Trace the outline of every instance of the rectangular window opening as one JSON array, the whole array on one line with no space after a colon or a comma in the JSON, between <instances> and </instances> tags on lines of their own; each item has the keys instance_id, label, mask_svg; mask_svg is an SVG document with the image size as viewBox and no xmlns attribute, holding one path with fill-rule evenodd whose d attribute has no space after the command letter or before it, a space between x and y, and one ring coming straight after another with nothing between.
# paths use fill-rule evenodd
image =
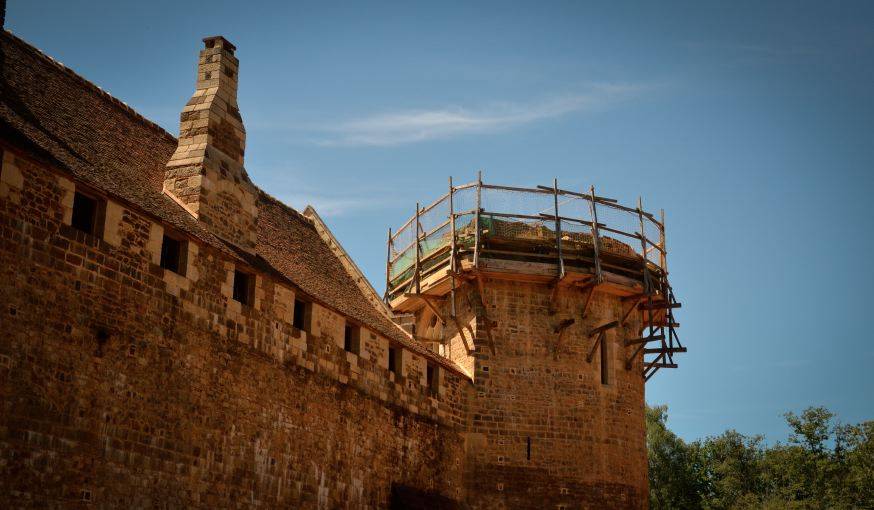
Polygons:
<instances>
[{"instance_id":1,"label":"rectangular window opening","mask_svg":"<svg viewBox=\"0 0 874 510\"><path fill-rule=\"evenodd\" d=\"M601 383L605 385L609 384L609 356L607 340L606 335L602 335L600 346L600 367Z\"/></svg>"},{"instance_id":2,"label":"rectangular window opening","mask_svg":"<svg viewBox=\"0 0 874 510\"><path fill-rule=\"evenodd\" d=\"M344 330L344 350L356 354L360 354L360 327L354 324L346 323Z\"/></svg>"},{"instance_id":3,"label":"rectangular window opening","mask_svg":"<svg viewBox=\"0 0 874 510\"><path fill-rule=\"evenodd\" d=\"M160 266L163 268L184 276L186 274L187 256L187 241L177 239L164 234L162 242Z\"/></svg>"},{"instance_id":4,"label":"rectangular window opening","mask_svg":"<svg viewBox=\"0 0 874 510\"><path fill-rule=\"evenodd\" d=\"M234 274L233 291L233 299L244 305L251 306L254 300L254 288L255 276L237 269L236 269Z\"/></svg>"},{"instance_id":5,"label":"rectangular window opening","mask_svg":"<svg viewBox=\"0 0 874 510\"><path fill-rule=\"evenodd\" d=\"M74 195L74 199L71 226L89 235L98 235L102 220L102 203L97 199L77 191Z\"/></svg>"},{"instance_id":6,"label":"rectangular window opening","mask_svg":"<svg viewBox=\"0 0 874 510\"><path fill-rule=\"evenodd\" d=\"M397 376L401 376L401 353L399 348L395 347L389 347L388 354L388 369L392 372Z\"/></svg>"},{"instance_id":7,"label":"rectangular window opening","mask_svg":"<svg viewBox=\"0 0 874 510\"><path fill-rule=\"evenodd\" d=\"M437 395L439 388L439 368L431 363L428 363L427 368L427 380L428 388L429 392L433 395Z\"/></svg>"},{"instance_id":8,"label":"rectangular window opening","mask_svg":"<svg viewBox=\"0 0 874 510\"><path fill-rule=\"evenodd\" d=\"M309 332L309 328L311 312L311 303L299 299L295 299L294 305L292 326L299 330Z\"/></svg>"}]
</instances>

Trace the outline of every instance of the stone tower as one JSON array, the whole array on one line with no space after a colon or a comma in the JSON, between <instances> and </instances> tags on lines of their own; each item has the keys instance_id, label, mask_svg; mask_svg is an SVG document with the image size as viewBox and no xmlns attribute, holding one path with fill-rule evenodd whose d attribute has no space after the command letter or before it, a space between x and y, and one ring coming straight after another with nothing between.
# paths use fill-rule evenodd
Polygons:
<instances>
[{"instance_id":1,"label":"stone tower","mask_svg":"<svg viewBox=\"0 0 874 510\"><path fill-rule=\"evenodd\" d=\"M255 221L257 217L256 190L244 169L245 131L237 103L237 93L239 61L234 54L236 47L221 36L203 38L205 47L200 53L197 72L196 91L181 112L178 146L165 168L164 191L181 204L218 236L249 252L254 252L257 235Z\"/></svg>"},{"instance_id":2,"label":"stone tower","mask_svg":"<svg viewBox=\"0 0 874 510\"><path fill-rule=\"evenodd\" d=\"M487 185L480 182L454 187L435 204L417 210L412 219L394 234L390 232L386 299L396 314L406 316L416 338L465 368L474 379L463 405L466 460L464 494L459 497L474 508L646 508L648 499L644 383L658 369L675 367L673 355L685 351L676 335L672 309L678 308L667 280L663 218L594 194L561 190L556 186L527 189Z\"/></svg>"}]
</instances>

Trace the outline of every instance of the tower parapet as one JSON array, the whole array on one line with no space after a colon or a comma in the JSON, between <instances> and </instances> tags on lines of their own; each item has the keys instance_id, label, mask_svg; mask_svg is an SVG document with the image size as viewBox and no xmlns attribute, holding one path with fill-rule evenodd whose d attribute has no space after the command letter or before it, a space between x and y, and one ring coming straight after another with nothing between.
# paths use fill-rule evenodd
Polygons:
<instances>
[{"instance_id":1,"label":"tower parapet","mask_svg":"<svg viewBox=\"0 0 874 510\"><path fill-rule=\"evenodd\" d=\"M427 207L416 206L416 213L396 232L389 231L385 299L395 313L414 315L414 337L466 369L475 380L467 401L467 500L476 508L574 507L582 501L599 508L645 508L647 499L644 383L662 368L676 368L675 355L686 351L677 336L674 309L679 308L668 280L664 212L655 215L644 210L640 200L635 208L596 194L594 188L573 192L554 185L525 188L485 184L480 178L475 182L457 186L450 181L448 192Z\"/></svg>"}]
</instances>

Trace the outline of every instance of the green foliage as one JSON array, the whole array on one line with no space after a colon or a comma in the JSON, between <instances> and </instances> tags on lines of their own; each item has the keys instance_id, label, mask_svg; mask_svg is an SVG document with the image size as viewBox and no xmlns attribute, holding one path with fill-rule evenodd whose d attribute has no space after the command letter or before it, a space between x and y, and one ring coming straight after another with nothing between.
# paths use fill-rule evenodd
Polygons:
<instances>
[{"instance_id":1,"label":"green foliage","mask_svg":"<svg viewBox=\"0 0 874 510\"><path fill-rule=\"evenodd\" d=\"M746 436L731 429L718 436L687 443L667 428L667 406L646 407L650 489L650 503L653 510L674 509L874 509L874 420L855 425L836 424L834 414L822 407L809 407L799 415L787 413L785 418L792 431L787 443L766 446L762 436Z\"/></svg>"}]
</instances>

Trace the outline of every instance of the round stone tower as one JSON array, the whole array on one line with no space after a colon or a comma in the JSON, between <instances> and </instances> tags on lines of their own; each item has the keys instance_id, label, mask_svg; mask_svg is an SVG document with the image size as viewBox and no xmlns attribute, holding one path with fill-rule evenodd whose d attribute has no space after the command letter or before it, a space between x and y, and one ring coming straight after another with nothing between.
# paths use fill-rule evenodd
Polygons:
<instances>
[{"instance_id":1,"label":"round stone tower","mask_svg":"<svg viewBox=\"0 0 874 510\"><path fill-rule=\"evenodd\" d=\"M389 235L386 301L417 339L461 366L473 380L457 412L466 443L465 488L458 498L473 508L647 508L648 496L644 404L644 382L661 368L675 368L674 355L685 351L676 334L673 310L678 307L667 278L664 220L638 207L628 207L594 193L563 190L556 185L523 188L489 185L478 182L453 187L435 203L421 209L398 231Z\"/></svg>"}]
</instances>

